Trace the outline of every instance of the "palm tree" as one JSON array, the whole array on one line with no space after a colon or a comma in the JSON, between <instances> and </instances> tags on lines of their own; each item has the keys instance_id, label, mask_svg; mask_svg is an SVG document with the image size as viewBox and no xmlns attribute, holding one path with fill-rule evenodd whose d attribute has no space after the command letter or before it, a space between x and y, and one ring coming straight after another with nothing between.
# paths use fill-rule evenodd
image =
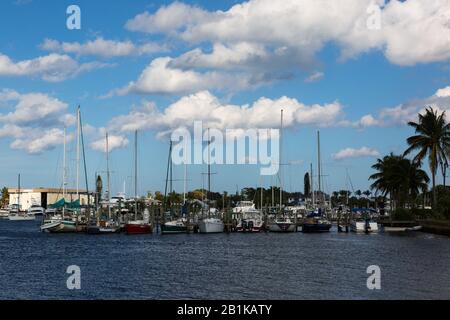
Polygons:
<instances>
[{"instance_id":1,"label":"palm tree","mask_svg":"<svg viewBox=\"0 0 450 320\"><path fill-rule=\"evenodd\" d=\"M398 162L398 168L394 175L401 186L400 189L401 190L400 195L405 198L401 200L406 200L410 203L417 199L417 197L421 192L423 193L427 192L428 184L430 180L428 176L425 171L421 169L418 163L405 158Z\"/></svg>"},{"instance_id":2,"label":"palm tree","mask_svg":"<svg viewBox=\"0 0 450 320\"><path fill-rule=\"evenodd\" d=\"M432 174L433 209L437 207L437 195L435 190L436 186L436 175L438 167L440 166L444 175L445 175L445 167L448 163L449 156L450 136L450 125L446 121L445 111L439 114L431 107L426 109L425 115L419 114L418 116L419 122L409 122L408 125L414 128L416 135L410 137L406 140L409 146L403 155L407 155L414 151L418 151L413 160L415 162L420 164L424 158L428 156L429 167Z\"/></svg>"},{"instance_id":3,"label":"palm tree","mask_svg":"<svg viewBox=\"0 0 450 320\"><path fill-rule=\"evenodd\" d=\"M395 203L392 202L395 200L395 186L392 182L392 177L395 171L395 167L401 158L392 153L381 159L377 159L377 161L373 166L372 164L372 169L376 170L377 172L369 177L369 180L375 180L370 187L372 189L376 191L376 195L380 191L384 198L388 195L390 196L391 206Z\"/></svg>"},{"instance_id":4,"label":"palm tree","mask_svg":"<svg viewBox=\"0 0 450 320\"><path fill-rule=\"evenodd\" d=\"M381 191L383 196L389 195L394 208L398 205L403 205L406 201L411 202L416 199L420 192L426 192L429 182L429 178L424 170L420 169L420 166L418 162L414 162L401 156L395 155L391 153L382 159L378 159L376 163L371 167L378 171L369 177L370 180L375 180L371 186L371 188L377 191Z\"/></svg>"}]
</instances>

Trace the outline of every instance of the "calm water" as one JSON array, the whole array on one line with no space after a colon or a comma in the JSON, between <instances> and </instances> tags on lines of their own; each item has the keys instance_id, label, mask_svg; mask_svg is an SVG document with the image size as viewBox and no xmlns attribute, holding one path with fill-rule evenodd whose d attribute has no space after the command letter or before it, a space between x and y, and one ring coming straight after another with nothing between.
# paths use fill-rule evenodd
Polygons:
<instances>
[{"instance_id":1,"label":"calm water","mask_svg":"<svg viewBox=\"0 0 450 320\"><path fill-rule=\"evenodd\" d=\"M155 235L132 236L120 235L96 236L79 234L53 235L39 232L39 222L20 222L0 221L0 299L349 299L450 299L450 238L421 233L402 235L377 234L373 235L338 234L334 230L327 234L265 234L169 235L165 236ZM366 268L370 265L378 265L381 269L382 290L371 291L366 288ZM69 265L78 265L81 269L81 290L71 291L66 288L66 270Z\"/></svg>"}]
</instances>

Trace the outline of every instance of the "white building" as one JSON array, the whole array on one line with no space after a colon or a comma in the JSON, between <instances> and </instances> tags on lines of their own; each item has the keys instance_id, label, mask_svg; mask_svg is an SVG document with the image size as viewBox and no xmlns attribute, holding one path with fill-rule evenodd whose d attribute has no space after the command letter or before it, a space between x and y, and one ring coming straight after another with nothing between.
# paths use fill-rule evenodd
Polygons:
<instances>
[{"instance_id":1,"label":"white building","mask_svg":"<svg viewBox=\"0 0 450 320\"><path fill-rule=\"evenodd\" d=\"M48 208L48 206L55 203L63 198L61 189L45 188L39 188L35 189L20 189L20 206L22 210L28 210L32 206L40 206L44 208ZM9 195L9 204L11 205L18 204L19 196L18 189L14 188L8 189ZM70 189L66 191L65 201L72 202L78 199L77 191ZM79 194L80 200L80 205L87 205L88 200L88 196L84 190L80 190ZM94 202L94 198L91 192L90 203L93 204Z\"/></svg>"}]
</instances>

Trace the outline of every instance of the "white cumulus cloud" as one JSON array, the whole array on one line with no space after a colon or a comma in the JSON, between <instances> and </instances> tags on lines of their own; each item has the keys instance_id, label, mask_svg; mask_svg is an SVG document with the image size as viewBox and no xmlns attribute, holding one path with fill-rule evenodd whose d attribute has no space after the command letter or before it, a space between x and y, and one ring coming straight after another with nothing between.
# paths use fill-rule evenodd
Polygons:
<instances>
[{"instance_id":1,"label":"white cumulus cloud","mask_svg":"<svg viewBox=\"0 0 450 320\"><path fill-rule=\"evenodd\" d=\"M59 82L76 76L84 72L109 66L106 64L95 62L79 63L67 55L62 55L54 53L32 59L19 61L16 62L6 55L0 53L0 76L27 76L40 78L46 81L53 82Z\"/></svg>"},{"instance_id":2,"label":"white cumulus cloud","mask_svg":"<svg viewBox=\"0 0 450 320\"><path fill-rule=\"evenodd\" d=\"M410 0L404 1L392 0L379 7L380 29L368 28L368 22L376 12L368 10L375 3L380 3L384 1L358 0L328 1L324 0L311 1L307 0L250 0L233 6L226 10L209 11L198 7L176 2L159 8L155 13L144 12L129 20L126 25L129 30L150 33L160 33L179 38L194 44L205 42L232 44L230 43L251 42L270 47L283 48L295 52L299 56L313 58L327 43L334 43L340 47L343 59L373 50L381 51L391 63L402 65L410 65L440 61L444 61L450 58L450 29L448 25L450 18L450 0Z\"/></svg>"},{"instance_id":3,"label":"white cumulus cloud","mask_svg":"<svg viewBox=\"0 0 450 320\"><path fill-rule=\"evenodd\" d=\"M432 107L436 110L441 111L447 111L447 116L450 109L450 86L437 90L432 96L422 99L417 99L403 103L393 107L384 108L379 111L378 115L375 116L371 114L366 115L356 122L351 124L352 126L361 128L375 126L384 126L405 125L410 121L416 121L419 113L422 115L427 107Z\"/></svg>"},{"instance_id":4,"label":"white cumulus cloud","mask_svg":"<svg viewBox=\"0 0 450 320\"><path fill-rule=\"evenodd\" d=\"M293 98L283 97L277 99L261 98L249 105L238 105L222 103L217 97L207 91L201 91L194 94L184 96L161 111L152 103L144 103L141 107L133 109L130 113L113 118L108 125L109 131L123 133L138 130L153 130L163 133L182 127L191 127L195 121L202 121L204 127L221 129L278 128L280 124L280 110L284 109L284 126L289 127L298 125L331 126L337 125L343 116L342 107L338 102L334 102L321 105L317 104L309 105L304 104Z\"/></svg>"},{"instance_id":5,"label":"white cumulus cloud","mask_svg":"<svg viewBox=\"0 0 450 320\"><path fill-rule=\"evenodd\" d=\"M188 70L170 66L173 58L165 57L155 59L144 69L139 77L136 81L129 83L126 87L112 91L109 96L113 94L124 95L129 93L148 94L178 94L194 92L202 90L236 90L249 88L263 81L265 79L242 73L238 75L229 75L231 74L215 71L209 71L201 72L193 70Z\"/></svg>"},{"instance_id":6,"label":"white cumulus cloud","mask_svg":"<svg viewBox=\"0 0 450 320\"><path fill-rule=\"evenodd\" d=\"M113 151L115 149L123 148L129 144L129 140L124 136L120 135L108 135L108 148L109 152ZM102 137L97 139L92 142L91 141L90 147L94 150L106 153L106 137Z\"/></svg>"},{"instance_id":7,"label":"white cumulus cloud","mask_svg":"<svg viewBox=\"0 0 450 320\"><path fill-rule=\"evenodd\" d=\"M136 44L130 41L118 41L105 39L101 37L99 37L94 40L89 40L84 43L74 42L61 42L51 39L45 39L40 48L44 50L75 54L81 56L87 55L98 56L105 58L118 57L149 54L164 51L167 49L156 43L151 42L140 44Z\"/></svg>"},{"instance_id":8,"label":"white cumulus cloud","mask_svg":"<svg viewBox=\"0 0 450 320\"><path fill-rule=\"evenodd\" d=\"M0 114L0 138L7 138L12 139L11 148L23 150L30 154L38 154L51 149L63 143L63 128L75 125L75 116L67 112L68 105L64 102L57 99L46 94L37 92L29 93L20 93L14 90L6 89L0 90L0 110L6 110ZM67 138L68 141L73 138L73 134L68 133Z\"/></svg>"},{"instance_id":9,"label":"white cumulus cloud","mask_svg":"<svg viewBox=\"0 0 450 320\"><path fill-rule=\"evenodd\" d=\"M378 150L367 147L362 147L358 149L350 148L346 148L332 155L333 159L337 160L341 160L351 158L373 157L377 157L381 155L380 154Z\"/></svg>"}]
</instances>

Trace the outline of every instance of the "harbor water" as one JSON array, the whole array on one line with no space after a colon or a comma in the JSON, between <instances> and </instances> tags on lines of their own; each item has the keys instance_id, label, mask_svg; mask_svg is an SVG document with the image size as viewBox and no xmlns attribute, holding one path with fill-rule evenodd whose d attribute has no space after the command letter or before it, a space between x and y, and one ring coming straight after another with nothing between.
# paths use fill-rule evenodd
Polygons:
<instances>
[{"instance_id":1,"label":"harbor water","mask_svg":"<svg viewBox=\"0 0 450 320\"><path fill-rule=\"evenodd\" d=\"M0 299L450 299L450 238L418 232L399 234L382 233L371 235L363 235L339 233L333 228L330 233L320 234L291 233L287 234L264 233L258 234L196 234L127 236L123 234L102 236L79 234L48 234L39 232L39 221L25 222L0 221ZM81 290L67 290L67 266L78 265L81 271ZM367 266L378 265L381 271L381 290L371 290L367 289Z\"/></svg>"}]
</instances>

